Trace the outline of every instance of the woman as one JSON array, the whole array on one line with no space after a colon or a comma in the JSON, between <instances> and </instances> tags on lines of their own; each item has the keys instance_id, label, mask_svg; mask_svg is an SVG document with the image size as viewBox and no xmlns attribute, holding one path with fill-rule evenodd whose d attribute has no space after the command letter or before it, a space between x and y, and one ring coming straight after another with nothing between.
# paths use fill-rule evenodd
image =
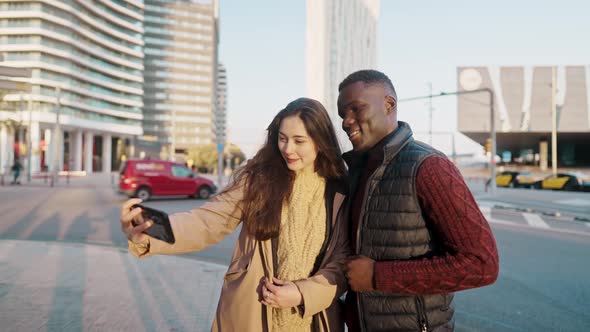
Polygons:
<instances>
[{"instance_id":1,"label":"woman","mask_svg":"<svg viewBox=\"0 0 590 332\"><path fill-rule=\"evenodd\" d=\"M139 208L130 208L140 200L132 199L123 204L121 215L122 228L129 240L129 251L138 257L146 257L156 254L176 254L200 250L220 241L224 236L230 233L242 222L242 228L224 281L212 330L217 331L342 331L343 325L337 300L347 286L341 266L348 253L347 228L338 213L344 197L346 171L332 124L324 107L314 99L301 98L292 102L277 114L267 129L267 142L248 163L237 172L228 188L199 208L186 213L175 214L169 217L177 243L172 245L150 237L142 232L152 224L141 220Z\"/></svg>"}]
</instances>

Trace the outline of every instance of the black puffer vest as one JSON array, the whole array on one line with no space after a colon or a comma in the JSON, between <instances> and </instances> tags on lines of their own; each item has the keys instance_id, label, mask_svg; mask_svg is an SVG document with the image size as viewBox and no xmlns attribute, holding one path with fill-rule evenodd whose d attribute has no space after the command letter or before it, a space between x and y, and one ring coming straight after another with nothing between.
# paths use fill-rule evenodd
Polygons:
<instances>
[{"instance_id":1,"label":"black puffer vest","mask_svg":"<svg viewBox=\"0 0 590 332\"><path fill-rule=\"evenodd\" d=\"M367 256L377 261L387 261L417 259L436 255L439 246L434 239L421 213L416 191L416 173L421 163L429 156L441 153L427 145L413 140L410 126L403 122L399 122L398 128L384 148L384 161L369 178L359 221L359 231L356 238L358 254ZM357 294L360 324L363 331L452 331L454 326L452 301L453 294L409 296L377 291ZM354 165L350 164L351 183L353 192L362 169L353 169Z\"/></svg>"}]
</instances>

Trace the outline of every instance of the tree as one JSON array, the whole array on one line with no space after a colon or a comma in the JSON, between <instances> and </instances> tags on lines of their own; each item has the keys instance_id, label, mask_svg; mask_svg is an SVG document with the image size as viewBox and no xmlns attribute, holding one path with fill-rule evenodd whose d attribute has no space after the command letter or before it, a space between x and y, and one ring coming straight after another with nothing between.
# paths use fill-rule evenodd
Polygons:
<instances>
[{"instance_id":1,"label":"tree","mask_svg":"<svg viewBox=\"0 0 590 332\"><path fill-rule=\"evenodd\" d=\"M212 172L217 167L218 159L218 153L215 144L208 144L206 145L201 145L188 150L187 162L190 164L191 159L193 164L199 172ZM235 169L239 165L246 159L245 155L237 145L233 144L229 144L224 151L224 167L228 167L227 162L229 157L230 167L231 169Z\"/></svg>"},{"instance_id":2,"label":"tree","mask_svg":"<svg viewBox=\"0 0 590 332\"><path fill-rule=\"evenodd\" d=\"M216 148L214 144L208 144L195 147L188 150L188 159L193 161L193 165L200 171L204 169L211 170L215 168L217 164L217 152Z\"/></svg>"},{"instance_id":3,"label":"tree","mask_svg":"<svg viewBox=\"0 0 590 332\"><path fill-rule=\"evenodd\" d=\"M226 161L227 160L229 156L230 163L229 168L234 169L238 166L245 160L246 160L245 154L243 153L238 145L232 144L230 143L224 155Z\"/></svg>"}]
</instances>

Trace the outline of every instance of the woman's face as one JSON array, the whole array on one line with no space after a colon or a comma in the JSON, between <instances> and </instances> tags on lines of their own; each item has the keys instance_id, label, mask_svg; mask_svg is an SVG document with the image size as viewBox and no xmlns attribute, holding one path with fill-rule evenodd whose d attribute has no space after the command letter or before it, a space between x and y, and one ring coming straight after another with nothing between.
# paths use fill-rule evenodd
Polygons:
<instances>
[{"instance_id":1,"label":"woman's face","mask_svg":"<svg viewBox=\"0 0 590 332\"><path fill-rule=\"evenodd\" d=\"M317 149L313 140L308 134L303 121L296 115L287 117L282 120L279 128L278 145L280 152L288 167L292 171L314 171L315 160L317 156Z\"/></svg>"}]
</instances>

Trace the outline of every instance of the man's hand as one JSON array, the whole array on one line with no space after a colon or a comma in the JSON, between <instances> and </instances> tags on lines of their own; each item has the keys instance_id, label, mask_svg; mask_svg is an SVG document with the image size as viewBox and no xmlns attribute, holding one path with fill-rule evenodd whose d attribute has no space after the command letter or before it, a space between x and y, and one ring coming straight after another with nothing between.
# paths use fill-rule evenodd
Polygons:
<instances>
[{"instance_id":1,"label":"man's hand","mask_svg":"<svg viewBox=\"0 0 590 332\"><path fill-rule=\"evenodd\" d=\"M352 256L346 262L344 268L348 282L353 291L358 292L374 291L373 277L374 273L374 265L375 261L365 256Z\"/></svg>"}]
</instances>

